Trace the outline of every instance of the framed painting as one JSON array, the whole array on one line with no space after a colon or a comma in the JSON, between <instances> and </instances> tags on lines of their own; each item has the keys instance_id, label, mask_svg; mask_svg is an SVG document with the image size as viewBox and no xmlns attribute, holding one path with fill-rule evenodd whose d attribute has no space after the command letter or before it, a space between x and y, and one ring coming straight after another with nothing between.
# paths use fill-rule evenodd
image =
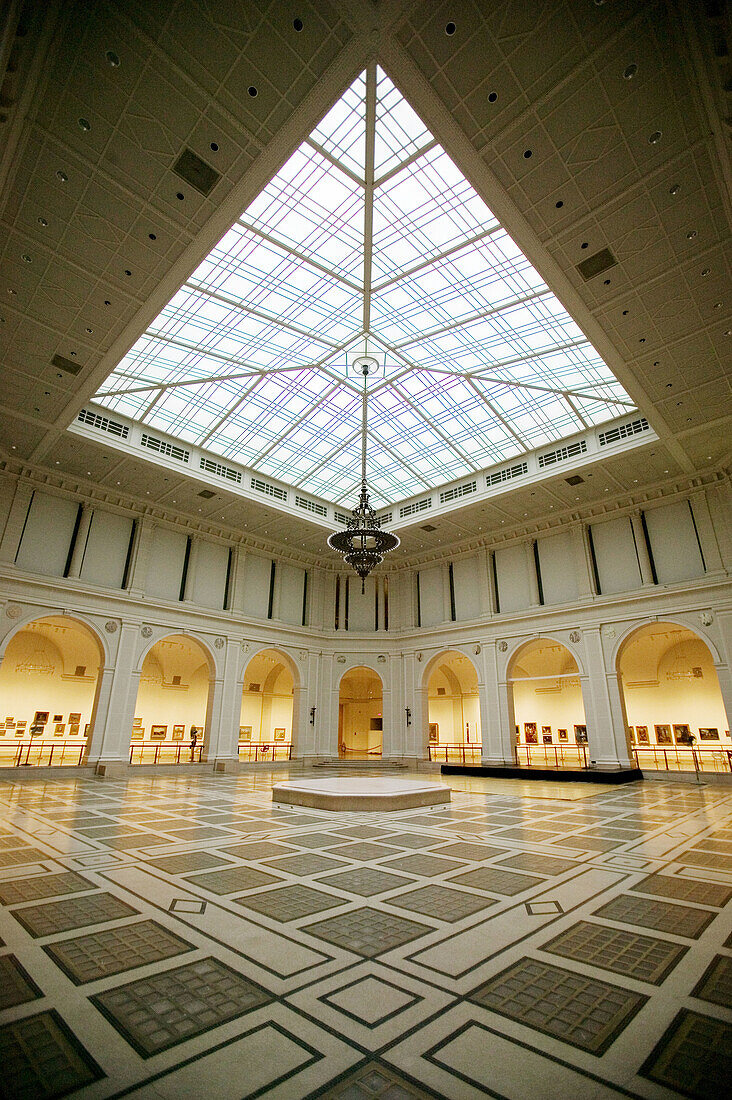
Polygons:
<instances>
[{"instance_id":1,"label":"framed painting","mask_svg":"<svg viewBox=\"0 0 732 1100\"><path fill-rule=\"evenodd\" d=\"M239 741L252 741L252 726L239 726Z\"/></svg>"},{"instance_id":2,"label":"framed painting","mask_svg":"<svg viewBox=\"0 0 732 1100\"><path fill-rule=\"evenodd\" d=\"M68 732L70 737L79 737L80 724L75 722L69 724Z\"/></svg>"},{"instance_id":3,"label":"framed painting","mask_svg":"<svg viewBox=\"0 0 732 1100\"><path fill-rule=\"evenodd\" d=\"M77 724L77 725L81 723L81 712L70 712L68 720L70 724Z\"/></svg>"},{"instance_id":4,"label":"framed painting","mask_svg":"<svg viewBox=\"0 0 732 1100\"><path fill-rule=\"evenodd\" d=\"M542 726L542 744L552 744L552 726Z\"/></svg>"},{"instance_id":5,"label":"framed painting","mask_svg":"<svg viewBox=\"0 0 732 1100\"><path fill-rule=\"evenodd\" d=\"M63 722L63 715L61 714L55 714L53 718L53 722L55 723L59 723Z\"/></svg>"},{"instance_id":6,"label":"framed painting","mask_svg":"<svg viewBox=\"0 0 732 1100\"><path fill-rule=\"evenodd\" d=\"M659 744L668 745L673 744L673 740L670 726L663 724L655 724L654 729L657 743Z\"/></svg>"},{"instance_id":7,"label":"framed painting","mask_svg":"<svg viewBox=\"0 0 732 1100\"><path fill-rule=\"evenodd\" d=\"M692 744L691 739L691 732L689 724L673 724L673 733L677 743L689 745Z\"/></svg>"},{"instance_id":8,"label":"framed painting","mask_svg":"<svg viewBox=\"0 0 732 1100\"><path fill-rule=\"evenodd\" d=\"M526 744L538 744L537 728L537 724L533 722L524 723L524 735Z\"/></svg>"},{"instance_id":9,"label":"framed painting","mask_svg":"<svg viewBox=\"0 0 732 1100\"><path fill-rule=\"evenodd\" d=\"M439 742L439 723L429 723L429 744L435 744Z\"/></svg>"},{"instance_id":10,"label":"framed painting","mask_svg":"<svg viewBox=\"0 0 732 1100\"><path fill-rule=\"evenodd\" d=\"M54 735L59 737L65 733L65 722L55 722Z\"/></svg>"},{"instance_id":11,"label":"framed painting","mask_svg":"<svg viewBox=\"0 0 732 1100\"><path fill-rule=\"evenodd\" d=\"M44 725L48 722L49 718L49 712L35 711L34 724L39 724Z\"/></svg>"},{"instance_id":12,"label":"framed painting","mask_svg":"<svg viewBox=\"0 0 732 1100\"><path fill-rule=\"evenodd\" d=\"M583 724L574 724L574 731L577 743L586 744L588 739L587 736L587 727Z\"/></svg>"},{"instance_id":13,"label":"framed painting","mask_svg":"<svg viewBox=\"0 0 732 1100\"><path fill-rule=\"evenodd\" d=\"M719 732L718 728L708 727L699 727L699 736L700 740L719 740Z\"/></svg>"},{"instance_id":14,"label":"framed painting","mask_svg":"<svg viewBox=\"0 0 732 1100\"><path fill-rule=\"evenodd\" d=\"M164 740L167 733L167 725L156 724L158 725L151 725L150 730L150 739Z\"/></svg>"},{"instance_id":15,"label":"framed painting","mask_svg":"<svg viewBox=\"0 0 732 1100\"><path fill-rule=\"evenodd\" d=\"M650 742L648 730L647 726L636 726L636 740L638 744L649 744Z\"/></svg>"},{"instance_id":16,"label":"framed painting","mask_svg":"<svg viewBox=\"0 0 732 1100\"><path fill-rule=\"evenodd\" d=\"M274 728L273 735L274 741L284 741L286 738L286 728Z\"/></svg>"},{"instance_id":17,"label":"framed painting","mask_svg":"<svg viewBox=\"0 0 732 1100\"><path fill-rule=\"evenodd\" d=\"M140 726L133 726L131 733L131 740L142 740L144 737L144 728Z\"/></svg>"},{"instance_id":18,"label":"framed painting","mask_svg":"<svg viewBox=\"0 0 732 1100\"><path fill-rule=\"evenodd\" d=\"M558 728L557 733L559 742L568 742L568 733L567 729Z\"/></svg>"},{"instance_id":19,"label":"framed painting","mask_svg":"<svg viewBox=\"0 0 732 1100\"><path fill-rule=\"evenodd\" d=\"M185 725L173 725L172 730L172 741L178 741L183 740L185 735Z\"/></svg>"}]
</instances>

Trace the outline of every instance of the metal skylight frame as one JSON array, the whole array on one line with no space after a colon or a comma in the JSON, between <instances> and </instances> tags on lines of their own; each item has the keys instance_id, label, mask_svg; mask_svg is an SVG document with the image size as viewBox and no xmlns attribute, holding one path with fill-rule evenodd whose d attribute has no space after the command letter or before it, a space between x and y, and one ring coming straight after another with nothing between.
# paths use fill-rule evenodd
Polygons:
<instances>
[{"instance_id":1,"label":"metal skylight frame","mask_svg":"<svg viewBox=\"0 0 732 1100\"><path fill-rule=\"evenodd\" d=\"M369 385L368 478L375 507L427 490L613 418L636 407L580 329L387 76L374 62L361 74L198 267L110 375L94 401L153 427L340 504L358 492L360 399L358 383L345 370L368 336L372 352L385 363L384 376Z\"/></svg>"}]
</instances>

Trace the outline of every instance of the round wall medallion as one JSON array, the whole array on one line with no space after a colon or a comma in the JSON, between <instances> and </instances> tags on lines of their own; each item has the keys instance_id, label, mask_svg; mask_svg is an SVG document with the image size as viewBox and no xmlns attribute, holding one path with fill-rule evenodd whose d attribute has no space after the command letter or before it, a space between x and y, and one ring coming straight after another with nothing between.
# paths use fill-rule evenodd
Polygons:
<instances>
[{"instance_id":1,"label":"round wall medallion","mask_svg":"<svg viewBox=\"0 0 732 1100\"><path fill-rule=\"evenodd\" d=\"M144 638L150 638L153 633L152 627L146 625L141 628L141 633Z\"/></svg>"},{"instance_id":2,"label":"round wall medallion","mask_svg":"<svg viewBox=\"0 0 732 1100\"><path fill-rule=\"evenodd\" d=\"M298 652L298 656L300 661L303 662L306 660L307 656L307 652L308 651L302 650Z\"/></svg>"},{"instance_id":3,"label":"round wall medallion","mask_svg":"<svg viewBox=\"0 0 732 1100\"><path fill-rule=\"evenodd\" d=\"M699 616L700 623L705 626L709 626L712 624L714 617L712 611L703 611Z\"/></svg>"},{"instance_id":4,"label":"round wall medallion","mask_svg":"<svg viewBox=\"0 0 732 1100\"><path fill-rule=\"evenodd\" d=\"M215 638L214 643L215 648L219 649L219 650L223 648L225 644L225 639L220 636Z\"/></svg>"},{"instance_id":5,"label":"round wall medallion","mask_svg":"<svg viewBox=\"0 0 732 1100\"><path fill-rule=\"evenodd\" d=\"M579 631L574 630L569 633L569 640L574 643L578 643L581 639L581 635Z\"/></svg>"},{"instance_id":6,"label":"round wall medallion","mask_svg":"<svg viewBox=\"0 0 732 1100\"><path fill-rule=\"evenodd\" d=\"M105 623L105 631L110 634L112 634L116 632L118 628L118 624L115 620L110 620Z\"/></svg>"},{"instance_id":7,"label":"round wall medallion","mask_svg":"<svg viewBox=\"0 0 732 1100\"><path fill-rule=\"evenodd\" d=\"M387 659L385 655L378 655L377 659L378 663L385 664Z\"/></svg>"},{"instance_id":8,"label":"round wall medallion","mask_svg":"<svg viewBox=\"0 0 732 1100\"><path fill-rule=\"evenodd\" d=\"M479 643L475 645L474 650L475 655L477 655L481 653L482 652L482 648L480 644L481 643Z\"/></svg>"},{"instance_id":9,"label":"round wall medallion","mask_svg":"<svg viewBox=\"0 0 732 1100\"><path fill-rule=\"evenodd\" d=\"M608 625L603 627L603 633L607 638L612 639L616 636L616 629L614 625Z\"/></svg>"},{"instance_id":10,"label":"round wall medallion","mask_svg":"<svg viewBox=\"0 0 732 1100\"><path fill-rule=\"evenodd\" d=\"M5 611L7 617L11 619L15 619L19 618L22 612L21 606L13 605L7 605Z\"/></svg>"},{"instance_id":11,"label":"round wall medallion","mask_svg":"<svg viewBox=\"0 0 732 1100\"><path fill-rule=\"evenodd\" d=\"M506 652L508 648L508 643L505 641L499 641L498 644L498 649L502 652Z\"/></svg>"},{"instance_id":12,"label":"round wall medallion","mask_svg":"<svg viewBox=\"0 0 732 1100\"><path fill-rule=\"evenodd\" d=\"M336 658L337 663L342 664L346 663L346 657L343 655L338 655Z\"/></svg>"},{"instance_id":13,"label":"round wall medallion","mask_svg":"<svg viewBox=\"0 0 732 1100\"><path fill-rule=\"evenodd\" d=\"M421 662L423 658L423 654L419 651L416 655L417 662Z\"/></svg>"}]
</instances>

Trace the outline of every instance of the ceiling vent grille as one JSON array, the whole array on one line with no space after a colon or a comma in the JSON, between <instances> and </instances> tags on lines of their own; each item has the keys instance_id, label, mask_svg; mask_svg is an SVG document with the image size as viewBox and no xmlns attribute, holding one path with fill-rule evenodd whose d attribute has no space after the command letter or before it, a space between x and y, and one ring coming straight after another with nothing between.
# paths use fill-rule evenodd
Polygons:
<instances>
[{"instance_id":1,"label":"ceiling vent grille","mask_svg":"<svg viewBox=\"0 0 732 1100\"><path fill-rule=\"evenodd\" d=\"M172 168L175 173L202 195L208 196L212 189L221 178L220 174L190 149L186 147Z\"/></svg>"},{"instance_id":2,"label":"ceiling vent grille","mask_svg":"<svg viewBox=\"0 0 732 1100\"><path fill-rule=\"evenodd\" d=\"M649 430L649 424L645 417L641 417L598 433L599 445L606 446L631 437L642 432Z\"/></svg>"},{"instance_id":3,"label":"ceiling vent grille","mask_svg":"<svg viewBox=\"0 0 732 1100\"><path fill-rule=\"evenodd\" d=\"M584 454L587 450L587 444L585 440L580 441L567 445L545 453L538 456L538 464L539 468L544 468L577 456Z\"/></svg>"},{"instance_id":4,"label":"ceiling vent grille","mask_svg":"<svg viewBox=\"0 0 732 1100\"><path fill-rule=\"evenodd\" d=\"M526 461L486 475L486 480L488 487L493 486L523 475L528 473L528 465Z\"/></svg>"},{"instance_id":5,"label":"ceiling vent grille","mask_svg":"<svg viewBox=\"0 0 732 1100\"><path fill-rule=\"evenodd\" d=\"M129 427L120 422L116 421L87 409L82 409L79 413L77 419L80 422L122 439L127 439L129 434Z\"/></svg>"},{"instance_id":6,"label":"ceiling vent grille","mask_svg":"<svg viewBox=\"0 0 732 1100\"><path fill-rule=\"evenodd\" d=\"M322 516L327 516L327 507L321 504L311 501L296 494L295 501L296 506Z\"/></svg>"},{"instance_id":7,"label":"ceiling vent grille","mask_svg":"<svg viewBox=\"0 0 732 1100\"><path fill-rule=\"evenodd\" d=\"M200 468L207 472L239 484L243 481L241 472L206 458L200 458Z\"/></svg>"},{"instance_id":8,"label":"ceiling vent grille","mask_svg":"<svg viewBox=\"0 0 732 1100\"><path fill-rule=\"evenodd\" d=\"M431 496L401 507L400 506L399 513L400 518L404 518L409 516L414 515L431 508L432 506L432 500Z\"/></svg>"},{"instance_id":9,"label":"ceiling vent grille","mask_svg":"<svg viewBox=\"0 0 732 1100\"><path fill-rule=\"evenodd\" d=\"M391 523L393 519L393 512L385 513L378 517L378 521L380 525Z\"/></svg>"},{"instance_id":10,"label":"ceiling vent grille","mask_svg":"<svg viewBox=\"0 0 732 1100\"><path fill-rule=\"evenodd\" d=\"M445 490L440 493L440 503L443 504L459 498L477 492L477 481L474 480L456 487Z\"/></svg>"},{"instance_id":11,"label":"ceiling vent grille","mask_svg":"<svg viewBox=\"0 0 732 1100\"><path fill-rule=\"evenodd\" d=\"M189 463L190 452L182 447L177 445L166 442L156 437L144 433L141 437L141 446L165 456L185 463Z\"/></svg>"},{"instance_id":12,"label":"ceiling vent grille","mask_svg":"<svg viewBox=\"0 0 732 1100\"><path fill-rule=\"evenodd\" d=\"M55 354L50 363L56 368L73 375L78 374L81 369L81 363L76 362L58 354Z\"/></svg>"},{"instance_id":13,"label":"ceiling vent grille","mask_svg":"<svg viewBox=\"0 0 732 1100\"><path fill-rule=\"evenodd\" d=\"M287 501L287 491L272 484L256 478L251 478L251 488L261 493L265 494L282 501Z\"/></svg>"},{"instance_id":14,"label":"ceiling vent grille","mask_svg":"<svg viewBox=\"0 0 732 1100\"><path fill-rule=\"evenodd\" d=\"M576 265L577 269L585 281L589 280L604 272L617 264L617 261L610 250L606 248L599 251Z\"/></svg>"},{"instance_id":15,"label":"ceiling vent grille","mask_svg":"<svg viewBox=\"0 0 732 1100\"><path fill-rule=\"evenodd\" d=\"M334 518L335 522L346 525L351 517L343 513L338 511L334 511Z\"/></svg>"}]
</instances>

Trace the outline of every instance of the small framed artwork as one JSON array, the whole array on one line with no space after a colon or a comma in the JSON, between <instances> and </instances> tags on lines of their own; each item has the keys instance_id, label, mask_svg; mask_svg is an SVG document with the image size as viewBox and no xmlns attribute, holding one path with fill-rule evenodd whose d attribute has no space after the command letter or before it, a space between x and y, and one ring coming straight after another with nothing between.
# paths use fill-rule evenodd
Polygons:
<instances>
[{"instance_id":1,"label":"small framed artwork","mask_svg":"<svg viewBox=\"0 0 732 1100\"><path fill-rule=\"evenodd\" d=\"M49 718L49 712L35 711L34 724L39 724L44 725L48 722Z\"/></svg>"},{"instance_id":2,"label":"small framed artwork","mask_svg":"<svg viewBox=\"0 0 732 1100\"><path fill-rule=\"evenodd\" d=\"M0 736L5 736L6 731L6 727L5 723L0 723Z\"/></svg>"},{"instance_id":3,"label":"small framed artwork","mask_svg":"<svg viewBox=\"0 0 732 1100\"><path fill-rule=\"evenodd\" d=\"M699 734L700 740L720 740L718 728L700 727L699 730Z\"/></svg>"},{"instance_id":4,"label":"small framed artwork","mask_svg":"<svg viewBox=\"0 0 732 1100\"><path fill-rule=\"evenodd\" d=\"M79 723L75 722L69 724L68 732L70 737L78 737L80 728Z\"/></svg>"},{"instance_id":5,"label":"small framed artwork","mask_svg":"<svg viewBox=\"0 0 732 1100\"><path fill-rule=\"evenodd\" d=\"M17 726L18 729L22 729L25 730L27 726L27 721L23 720L25 721L18 721Z\"/></svg>"},{"instance_id":6,"label":"small framed artwork","mask_svg":"<svg viewBox=\"0 0 732 1100\"><path fill-rule=\"evenodd\" d=\"M586 744L588 739L587 736L587 729L585 724L574 724L574 731L577 743Z\"/></svg>"},{"instance_id":7,"label":"small framed artwork","mask_svg":"<svg viewBox=\"0 0 732 1100\"><path fill-rule=\"evenodd\" d=\"M429 723L429 744L435 744L439 742L439 723Z\"/></svg>"},{"instance_id":8,"label":"small framed artwork","mask_svg":"<svg viewBox=\"0 0 732 1100\"><path fill-rule=\"evenodd\" d=\"M63 722L63 715L61 714L56 714L53 718L53 722L55 723L59 723Z\"/></svg>"},{"instance_id":9,"label":"small framed artwork","mask_svg":"<svg viewBox=\"0 0 732 1100\"><path fill-rule=\"evenodd\" d=\"M286 738L286 728L275 728L273 732L274 741L284 741Z\"/></svg>"},{"instance_id":10,"label":"small framed artwork","mask_svg":"<svg viewBox=\"0 0 732 1100\"><path fill-rule=\"evenodd\" d=\"M70 724L80 724L81 720L81 712L70 712L68 720Z\"/></svg>"},{"instance_id":11,"label":"small framed artwork","mask_svg":"<svg viewBox=\"0 0 732 1100\"><path fill-rule=\"evenodd\" d=\"M131 733L131 740L142 740L144 736L144 728L140 726L133 726Z\"/></svg>"},{"instance_id":12,"label":"small framed artwork","mask_svg":"<svg viewBox=\"0 0 732 1100\"><path fill-rule=\"evenodd\" d=\"M57 736L63 735L65 731L65 723L61 722L55 722L54 735Z\"/></svg>"},{"instance_id":13,"label":"small framed artwork","mask_svg":"<svg viewBox=\"0 0 732 1100\"><path fill-rule=\"evenodd\" d=\"M6 716L5 720L6 728L10 728L15 726L15 721L14 716Z\"/></svg>"},{"instance_id":14,"label":"small framed artwork","mask_svg":"<svg viewBox=\"0 0 732 1100\"><path fill-rule=\"evenodd\" d=\"M673 740L670 726L665 724L655 724L654 729L657 743L666 745L673 744Z\"/></svg>"},{"instance_id":15,"label":"small framed artwork","mask_svg":"<svg viewBox=\"0 0 732 1100\"><path fill-rule=\"evenodd\" d=\"M647 726L636 726L636 740L638 744L649 744L650 742L648 730Z\"/></svg>"},{"instance_id":16,"label":"small framed artwork","mask_svg":"<svg viewBox=\"0 0 732 1100\"><path fill-rule=\"evenodd\" d=\"M22 738L24 735L25 731L22 729L20 729L13 727L14 734L16 738L18 737Z\"/></svg>"},{"instance_id":17,"label":"small framed artwork","mask_svg":"<svg viewBox=\"0 0 732 1100\"><path fill-rule=\"evenodd\" d=\"M552 744L552 726L542 726L542 744Z\"/></svg>"},{"instance_id":18,"label":"small framed artwork","mask_svg":"<svg viewBox=\"0 0 732 1100\"><path fill-rule=\"evenodd\" d=\"M159 725L151 725L150 730L150 738L153 739L161 740L165 739L167 731L167 725L157 724Z\"/></svg>"},{"instance_id":19,"label":"small framed artwork","mask_svg":"<svg viewBox=\"0 0 732 1100\"><path fill-rule=\"evenodd\" d=\"M567 729L558 728L557 733L559 742L568 742L568 733Z\"/></svg>"},{"instance_id":20,"label":"small framed artwork","mask_svg":"<svg viewBox=\"0 0 732 1100\"><path fill-rule=\"evenodd\" d=\"M689 745L691 743L691 732L689 724L673 724L673 730L674 736L677 743Z\"/></svg>"},{"instance_id":21,"label":"small framed artwork","mask_svg":"<svg viewBox=\"0 0 732 1100\"><path fill-rule=\"evenodd\" d=\"M529 723L524 723L524 728L525 742L528 744L538 744L537 725L533 722Z\"/></svg>"},{"instance_id":22,"label":"small framed artwork","mask_svg":"<svg viewBox=\"0 0 732 1100\"><path fill-rule=\"evenodd\" d=\"M239 726L239 741L252 741L252 726Z\"/></svg>"},{"instance_id":23,"label":"small framed artwork","mask_svg":"<svg viewBox=\"0 0 732 1100\"><path fill-rule=\"evenodd\" d=\"M86 723L85 725L84 732L84 736L87 736L89 732L91 727L91 723Z\"/></svg>"},{"instance_id":24,"label":"small framed artwork","mask_svg":"<svg viewBox=\"0 0 732 1100\"><path fill-rule=\"evenodd\" d=\"M185 735L185 725L173 725L172 730L172 740L177 741L183 740Z\"/></svg>"}]
</instances>

